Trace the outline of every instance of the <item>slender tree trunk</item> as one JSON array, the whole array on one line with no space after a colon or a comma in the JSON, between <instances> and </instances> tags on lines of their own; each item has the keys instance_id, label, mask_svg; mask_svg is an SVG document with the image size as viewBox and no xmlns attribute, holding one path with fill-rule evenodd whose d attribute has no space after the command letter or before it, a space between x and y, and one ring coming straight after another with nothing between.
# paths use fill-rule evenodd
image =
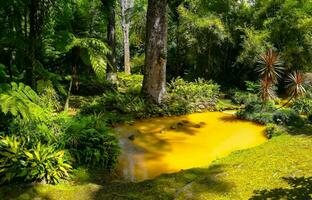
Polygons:
<instances>
[{"instance_id":1,"label":"slender tree trunk","mask_svg":"<svg viewBox=\"0 0 312 200\"><path fill-rule=\"evenodd\" d=\"M66 100L64 108L64 111L68 111L69 107L69 102L71 94L72 87L73 83L73 79L71 76L69 87L67 94Z\"/></svg>"},{"instance_id":2,"label":"slender tree trunk","mask_svg":"<svg viewBox=\"0 0 312 200\"><path fill-rule=\"evenodd\" d=\"M30 6L29 21L30 25L29 40L28 53L29 61L26 69L26 73L27 83L34 88L35 86L35 66L36 48L36 44L38 36L38 29L37 25L38 17L39 4L39 0L31 0Z\"/></svg>"},{"instance_id":3,"label":"slender tree trunk","mask_svg":"<svg viewBox=\"0 0 312 200\"><path fill-rule=\"evenodd\" d=\"M147 22L146 49L146 54L144 76L143 86L142 90L143 94L152 100L157 103L161 103L166 90L165 91L166 77L167 49L167 0L148 0Z\"/></svg>"},{"instance_id":4,"label":"slender tree trunk","mask_svg":"<svg viewBox=\"0 0 312 200\"><path fill-rule=\"evenodd\" d=\"M107 81L112 82L110 83L116 84L117 82L117 75L116 56L116 41L115 22L115 14L114 5L113 3L109 3L108 6L108 16L107 35L107 40L108 44L111 49L111 53L108 57L109 61L109 66L107 67L106 76Z\"/></svg>"},{"instance_id":5,"label":"slender tree trunk","mask_svg":"<svg viewBox=\"0 0 312 200\"><path fill-rule=\"evenodd\" d=\"M125 73L127 74L131 74L131 70L130 53L130 44L129 40L130 28L130 11L133 7L134 0L120 0L121 5L122 21L123 38L124 56L124 63Z\"/></svg>"}]
</instances>

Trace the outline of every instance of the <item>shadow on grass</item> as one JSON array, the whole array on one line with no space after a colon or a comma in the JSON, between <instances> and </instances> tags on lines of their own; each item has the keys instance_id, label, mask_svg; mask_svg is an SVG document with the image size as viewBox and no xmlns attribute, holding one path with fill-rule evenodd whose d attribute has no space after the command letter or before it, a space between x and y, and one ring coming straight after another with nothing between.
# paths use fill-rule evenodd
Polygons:
<instances>
[{"instance_id":1,"label":"shadow on grass","mask_svg":"<svg viewBox=\"0 0 312 200\"><path fill-rule=\"evenodd\" d=\"M249 199L251 200L264 200L268 199L273 200L287 199L292 200L311 200L312 198L312 177L298 177L294 178L283 178L290 186L292 188L277 188L269 190L254 191L254 196Z\"/></svg>"},{"instance_id":2,"label":"shadow on grass","mask_svg":"<svg viewBox=\"0 0 312 200\"><path fill-rule=\"evenodd\" d=\"M292 135L301 135L312 136L312 124L305 124L304 126L298 127L288 127L287 129L288 133L290 133Z\"/></svg>"},{"instance_id":3,"label":"shadow on grass","mask_svg":"<svg viewBox=\"0 0 312 200\"><path fill-rule=\"evenodd\" d=\"M4 186L0 188L0 199L3 200L13 200L17 199L26 200L32 200L38 198L38 196L40 196L40 200L54 200L48 195L39 194L39 193L36 188L37 185L33 184L35 185L29 184L25 185L13 184L9 184L11 185Z\"/></svg>"},{"instance_id":4,"label":"shadow on grass","mask_svg":"<svg viewBox=\"0 0 312 200\"><path fill-rule=\"evenodd\" d=\"M109 183L107 186L103 186L100 190L95 193L93 199L96 200L106 199L115 200L138 199L142 200L147 199L155 199L160 200L173 199L178 196L183 195L187 192L187 195L197 195L205 192L220 193L220 194L228 192L232 188L233 184L225 182L221 179L223 173L223 166L219 165L216 165L209 168L204 169L198 168L187 170L182 171L178 173L166 174L162 175L156 179L135 183L131 182L126 182L118 181Z\"/></svg>"}]
</instances>

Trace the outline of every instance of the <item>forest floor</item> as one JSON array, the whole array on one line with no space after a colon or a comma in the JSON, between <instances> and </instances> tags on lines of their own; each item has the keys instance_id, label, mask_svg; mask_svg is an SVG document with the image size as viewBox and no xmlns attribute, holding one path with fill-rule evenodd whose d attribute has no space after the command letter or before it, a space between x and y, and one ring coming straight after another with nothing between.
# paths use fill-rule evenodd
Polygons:
<instances>
[{"instance_id":1,"label":"forest floor","mask_svg":"<svg viewBox=\"0 0 312 200\"><path fill-rule=\"evenodd\" d=\"M211 165L206 168L197 168L183 171L176 173L162 175L154 179L136 183L132 183L121 181L102 182L96 173L89 174L86 172L80 174L81 177L75 182L61 184L56 186L39 184L29 185L11 185L0 188L0 199L18 199L25 200L29 199L64 200L103 200L136 199L143 200L147 199L156 200L168 199L185 200L189 199L195 200L208 199L221 200L256 199L282 199L287 196L287 199L312 199L312 126L291 131L298 134L278 136L259 146L249 149L235 152L224 158L214 161Z\"/></svg>"}]
</instances>

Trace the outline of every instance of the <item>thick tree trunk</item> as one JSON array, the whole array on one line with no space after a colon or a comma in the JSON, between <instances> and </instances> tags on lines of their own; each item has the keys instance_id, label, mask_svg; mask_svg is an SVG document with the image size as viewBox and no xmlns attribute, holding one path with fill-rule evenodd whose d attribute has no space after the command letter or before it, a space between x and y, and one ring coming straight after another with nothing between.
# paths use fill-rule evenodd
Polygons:
<instances>
[{"instance_id":1,"label":"thick tree trunk","mask_svg":"<svg viewBox=\"0 0 312 200\"><path fill-rule=\"evenodd\" d=\"M127 74L131 74L131 70L130 53L130 44L129 40L130 26L130 11L133 7L134 0L120 0L122 17L122 22L123 38L124 56L124 63L125 73Z\"/></svg>"},{"instance_id":2,"label":"thick tree trunk","mask_svg":"<svg viewBox=\"0 0 312 200\"><path fill-rule=\"evenodd\" d=\"M106 73L106 77L107 81L112 82L110 83L116 84L117 82L117 75L116 56L116 41L115 22L115 14L114 5L113 3L109 3L108 13L108 17L107 36L107 40L108 44L111 49L111 53L108 57L109 61L110 64L108 65Z\"/></svg>"},{"instance_id":3,"label":"thick tree trunk","mask_svg":"<svg viewBox=\"0 0 312 200\"><path fill-rule=\"evenodd\" d=\"M146 49L146 54L144 76L143 86L142 90L143 94L152 100L157 103L161 103L164 95L166 91L165 89L166 79L167 45L167 0L148 0L147 22Z\"/></svg>"}]
</instances>

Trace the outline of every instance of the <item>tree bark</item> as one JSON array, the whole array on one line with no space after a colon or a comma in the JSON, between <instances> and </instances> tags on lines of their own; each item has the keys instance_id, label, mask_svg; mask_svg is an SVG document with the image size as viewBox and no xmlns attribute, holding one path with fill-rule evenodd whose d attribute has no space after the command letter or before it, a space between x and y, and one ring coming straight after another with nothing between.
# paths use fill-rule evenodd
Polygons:
<instances>
[{"instance_id":1,"label":"tree bark","mask_svg":"<svg viewBox=\"0 0 312 200\"><path fill-rule=\"evenodd\" d=\"M107 67L106 73L106 77L107 81L112 82L110 83L116 84L117 82L117 75L116 56L116 40L115 21L115 14L114 3L112 2L108 3L105 4L108 5L108 16L107 35L107 42L109 46L111 49L111 53L108 57L109 61L109 65ZM106 0L101 0L104 1Z\"/></svg>"},{"instance_id":2,"label":"tree bark","mask_svg":"<svg viewBox=\"0 0 312 200\"><path fill-rule=\"evenodd\" d=\"M29 19L30 27L29 38L29 42L28 51L29 61L27 65L26 72L27 83L34 88L35 86L35 67L36 47L36 41L38 37L38 29L37 24L38 18L39 2L40 4L39 0L31 0L30 6Z\"/></svg>"},{"instance_id":3,"label":"tree bark","mask_svg":"<svg viewBox=\"0 0 312 200\"><path fill-rule=\"evenodd\" d=\"M145 63L144 78L142 92L150 99L157 103L161 103L164 95L166 91L165 87L166 81L166 74L167 52L167 0L148 0L147 22L146 43L146 56Z\"/></svg>"},{"instance_id":4,"label":"tree bark","mask_svg":"<svg viewBox=\"0 0 312 200\"><path fill-rule=\"evenodd\" d=\"M129 40L130 26L130 11L133 7L134 0L120 0L121 7L122 21L123 38L124 56L124 63L125 73L129 75L130 73L131 75L131 71L130 52L130 44Z\"/></svg>"}]
</instances>

